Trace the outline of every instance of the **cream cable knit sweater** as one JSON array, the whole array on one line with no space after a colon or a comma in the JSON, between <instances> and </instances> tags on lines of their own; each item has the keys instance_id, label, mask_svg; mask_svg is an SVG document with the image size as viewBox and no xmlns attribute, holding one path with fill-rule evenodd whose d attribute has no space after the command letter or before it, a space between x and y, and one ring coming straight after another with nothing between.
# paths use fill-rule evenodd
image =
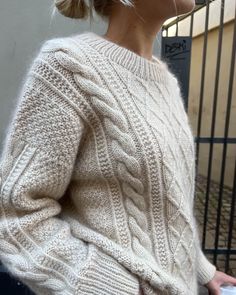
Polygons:
<instances>
[{"instance_id":1,"label":"cream cable knit sweater","mask_svg":"<svg viewBox=\"0 0 236 295\"><path fill-rule=\"evenodd\" d=\"M155 57L151 61L92 32L86 31L78 35L50 39L43 44L33 62L22 87L3 146L1 161L0 259L12 275L17 277L37 294L70 295L98 294L105 295L139 295L141 285L143 294L198 295L198 282L205 285L214 275L216 268L210 263L201 250L193 208L195 172L195 159L193 135L183 103L178 81L165 62Z\"/></svg>"}]
</instances>

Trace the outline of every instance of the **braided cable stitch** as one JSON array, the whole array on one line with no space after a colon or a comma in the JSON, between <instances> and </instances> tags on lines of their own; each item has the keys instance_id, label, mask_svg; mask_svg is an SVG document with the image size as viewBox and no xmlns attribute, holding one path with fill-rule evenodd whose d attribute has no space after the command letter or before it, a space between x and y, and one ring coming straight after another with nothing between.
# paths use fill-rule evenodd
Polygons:
<instances>
[{"instance_id":1,"label":"braided cable stitch","mask_svg":"<svg viewBox=\"0 0 236 295\"><path fill-rule=\"evenodd\" d=\"M117 108L113 98L105 89L101 89L97 84L100 82L96 73L92 70L84 72L78 68L83 61L83 57L82 54L77 62L69 57L64 53L60 52L56 52L56 57L61 64L69 69L78 69L74 72L76 81L78 84L79 88L88 93L93 106L103 114L106 131L112 139L112 151L117 163L118 178L121 182L122 188L126 196L125 203L127 210L129 214L128 218L130 229L133 235L132 246L135 253L139 256L143 256L151 250L152 244L147 233L147 225L146 216L142 214L142 210L145 210L145 203L143 199L143 185L141 179L141 172L139 162L135 159L136 148L132 138L129 134L128 130L128 126L122 113ZM88 79L92 79L89 82ZM77 64L72 64L73 62Z\"/></svg>"},{"instance_id":2,"label":"braided cable stitch","mask_svg":"<svg viewBox=\"0 0 236 295\"><path fill-rule=\"evenodd\" d=\"M75 51L69 55L65 52L65 46L63 52L59 51L55 52L55 56L61 65L68 69L73 69L75 80L80 88L84 91L92 102L92 105L96 107L101 112L105 112L102 117L106 120L107 131L111 136L114 139L118 142L123 140L122 135L125 134L125 137L128 137L128 127L124 121L124 117L118 110L114 111L116 104L113 97L104 89L98 86L100 81L100 78L91 66L90 68L89 66L90 72L84 72L80 68L81 63L83 63L85 59L81 53L75 57ZM146 240L139 237L145 233L138 231L138 227L132 224L134 218L132 214L134 214L133 209L134 207L129 208L130 202L128 198L132 196L132 201L138 203L139 199L143 200L143 196L136 193L135 192L130 185L136 186L136 190L142 192L143 190L143 186L139 179L130 174L133 170L127 172L127 155L125 165L121 162L120 164L121 170L119 175L122 182L123 180L122 186L124 191L127 195L126 205L127 211L131 213L130 229L133 230L137 238L133 243L133 247L134 251L138 256L142 254L144 258L146 254L150 261L150 255L146 250L142 244ZM179 283L172 287L166 282L170 280L174 281L173 278L168 278L168 274L162 283L158 283L156 287L164 289L169 288L176 290L175 288L179 288L178 291L181 295L181 287L176 287ZM112 129L116 129L117 133L112 133L108 131L112 123L115 127ZM113 148L120 148L125 146L121 144L112 145ZM129 143L132 147L133 140L130 136ZM136 211L138 221L140 218L140 212ZM108 115L114 118L114 122L108 119ZM155 259L153 262L149 262L154 268ZM140 176L139 171L134 170L138 176ZM133 150L128 147L127 146L127 152ZM126 178L122 175L128 172ZM127 185L127 176L130 181ZM120 126L121 132L117 131ZM116 134L118 134L118 138L116 138ZM158 269L159 274L160 276L160 271ZM72 54L74 58L71 58ZM88 76L90 80L88 82ZM109 121L110 125L107 125ZM137 273L137 270L133 271ZM107 106L104 101L108 104ZM134 157L131 158L133 161ZM99 101L100 98L102 102ZM116 125L114 125L115 121Z\"/></svg>"},{"instance_id":3,"label":"braided cable stitch","mask_svg":"<svg viewBox=\"0 0 236 295\"><path fill-rule=\"evenodd\" d=\"M194 177L193 165L187 160L192 157L193 146L189 145L190 133L186 128L187 120L181 121L181 107L178 100L173 105L173 115L169 105L160 104L152 109L152 124L148 124L147 101L157 98L164 101L174 94L174 90L157 92L159 84L168 82L167 88L174 86L161 63L149 62L128 50L85 33L79 38L58 38L46 41L30 72L11 130L7 139L0 167L1 196L0 209L0 258L11 273L38 294L59 295L87 295L91 294L112 295L138 294L141 287L143 294L178 295L197 295L196 271L201 282L208 281L216 270L199 249L200 262L196 264L196 257L192 257L194 226L191 222L192 214L187 195L193 193ZM139 102L139 111L133 100L137 101L145 94L145 118L141 116L143 105ZM154 120L156 107L160 107L167 117ZM182 159L178 162L174 162L177 155ZM152 88L142 81L150 81ZM186 269L192 262L193 268Z\"/></svg>"}]
</instances>

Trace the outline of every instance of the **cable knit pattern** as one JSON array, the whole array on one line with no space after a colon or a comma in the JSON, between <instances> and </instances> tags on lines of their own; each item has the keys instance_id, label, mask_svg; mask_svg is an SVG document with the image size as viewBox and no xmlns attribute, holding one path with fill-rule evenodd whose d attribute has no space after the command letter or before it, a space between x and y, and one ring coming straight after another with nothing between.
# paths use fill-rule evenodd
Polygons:
<instances>
[{"instance_id":1,"label":"cable knit pattern","mask_svg":"<svg viewBox=\"0 0 236 295\"><path fill-rule=\"evenodd\" d=\"M167 220L170 233L170 239L172 251L174 257L175 275L181 274L184 280L189 283L189 289L193 283L187 278L182 270L186 268L191 272L193 272L194 260L191 250L194 240L193 236L194 232L189 221L189 217L186 213L186 203L184 203L184 196L192 196L191 191L193 183L192 175L194 159L193 146L193 142L189 133L189 129L185 127L178 116L173 111L174 121L176 126L180 126L182 132L177 132L175 128L168 128L167 131L171 133L167 136L173 139L173 145L169 144L165 146L164 154L169 156L169 159L165 155L163 163L165 179L164 183L168 204L168 208L170 211L169 216ZM171 126L172 123L170 119L172 114L170 102L168 101L157 83L156 88L159 89L158 94L163 100L164 103L166 103L168 111L168 116L163 112L164 116L162 119L161 114L153 112L148 105L143 106L143 102L140 102L141 105L139 109L142 109L146 111L149 122L154 131L160 133L156 128L166 122L170 123L166 126ZM179 146L181 155L185 161L174 162L174 164L180 164L173 169L172 159L178 158L179 151L175 148ZM154 97L152 91L149 91L149 86L144 89L150 96L149 101L157 102ZM135 100L139 100L139 99L136 93L130 86L129 90ZM183 261L179 260L179 251L185 251L185 260ZM184 142L184 141L191 144L184 146L183 143L176 146L174 142ZM178 110L178 114L182 114L183 111L175 104L173 107ZM187 237L179 244L180 237L181 235ZM177 175L186 175L185 179L179 178L178 180ZM188 184L181 183L183 179L185 181L189 180ZM175 173L178 168L180 170L180 174ZM183 227L177 227L176 224L183 225ZM186 188L186 193L182 190ZM179 195L180 200L176 199ZM147 111L151 112L150 116ZM155 117L152 119L151 114ZM174 181L176 185L172 185ZM188 160L192 159L190 163ZM184 241L188 243L186 245Z\"/></svg>"},{"instance_id":2,"label":"cable knit pattern","mask_svg":"<svg viewBox=\"0 0 236 295\"><path fill-rule=\"evenodd\" d=\"M126 210L128 214L128 223L132 237L132 248L135 254L145 259L149 257L152 252L152 243L148 233L148 226L145 213L147 209L144 198L144 189L142 181L142 172L138 161L135 157L137 152L136 147L132 138L128 131L129 127L122 112L118 108L114 99L105 89L101 89L97 86L101 83L99 76L91 68L86 71L83 71L83 55L78 56L78 61L66 58L65 54L59 52L55 55L62 65L68 69L76 69L75 73L75 80L80 88L89 96L95 111L99 112L103 118L105 131L111 139L111 145L112 151L115 161L117 173L117 178L121 183L122 190L124 194L125 198L124 202ZM87 83L89 79L89 88ZM126 241L124 238L124 247Z\"/></svg>"},{"instance_id":3,"label":"cable knit pattern","mask_svg":"<svg viewBox=\"0 0 236 295\"><path fill-rule=\"evenodd\" d=\"M0 259L11 274L23 282L36 294L62 295L67 294L136 295L141 294L198 295L198 283L205 284L214 276L216 268L206 258L201 249L193 210L195 173L195 153L192 131L183 104L178 82L165 62L153 56L151 61L92 32L85 32L81 34L47 40L42 46L27 74L7 131L1 158Z\"/></svg>"}]
</instances>

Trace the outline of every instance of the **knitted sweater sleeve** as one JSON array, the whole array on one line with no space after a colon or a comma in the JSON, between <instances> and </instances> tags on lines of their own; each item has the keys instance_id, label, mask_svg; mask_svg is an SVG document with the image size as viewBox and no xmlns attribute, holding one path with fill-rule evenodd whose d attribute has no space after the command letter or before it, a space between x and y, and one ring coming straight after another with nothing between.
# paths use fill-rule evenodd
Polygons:
<instances>
[{"instance_id":1,"label":"knitted sweater sleeve","mask_svg":"<svg viewBox=\"0 0 236 295\"><path fill-rule=\"evenodd\" d=\"M40 52L38 56L34 61L27 75L9 125L2 152L0 170L1 174L0 207L0 259L8 272L21 281L37 294L78 294L77 288L81 261L86 261L88 244L84 241L74 237L67 222L60 218L61 206L59 202L69 185L76 157L84 128L84 123L75 111L70 102L55 86L50 83L52 76L54 82L60 83L60 74L53 70L53 65L49 58L44 57Z\"/></svg>"},{"instance_id":2,"label":"knitted sweater sleeve","mask_svg":"<svg viewBox=\"0 0 236 295\"><path fill-rule=\"evenodd\" d=\"M197 255L196 255L197 275L197 277L199 284L204 285L208 283L214 276L216 271L216 266L211 263L207 258L201 248L201 245L198 231L197 230L197 234L195 242L196 242ZM195 220L195 227L197 222L195 217L194 222Z\"/></svg>"}]
</instances>

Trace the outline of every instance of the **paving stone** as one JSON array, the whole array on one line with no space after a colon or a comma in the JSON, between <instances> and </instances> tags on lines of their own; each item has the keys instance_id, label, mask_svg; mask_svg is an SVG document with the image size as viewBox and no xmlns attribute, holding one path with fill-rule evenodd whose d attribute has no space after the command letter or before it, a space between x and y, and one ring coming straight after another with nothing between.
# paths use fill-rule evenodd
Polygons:
<instances>
[{"instance_id":1,"label":"paving stone","mask_svg":"<svg viewBox=\"0 0 236 295\"><path fill-rule=\"evenodd\" d=\"M210 184L207 215L206 226L206 233L205 248L209 248L214 249L215 239L215 235L217 224L217 213L219 204L220 188L220 184L212 180L211 180ZM220 212L218 244L218 248L227 249L228 245L229 228L230 222L232 199L232 188L225 186L222 190L222 200L220 208ZM205 212L206 200L207 178L202 175L198 174L196 178L195 204L194 208L196 217L199 227L200 240L202 238L202 232L204 224L204 216ZM236 262L235 255L229 255L229 268L227 272L229 274L236 277ZM218 255L216 265L218 270L225 272L225 263L227 256L225 255ZM232 231L231 245L231 249L236 249L236 209L234 215L234 225ZM209 294L207 293L200 293L203 294ZM205 287L202 292L206 289Z\"/></svg>"}]
</instances>

